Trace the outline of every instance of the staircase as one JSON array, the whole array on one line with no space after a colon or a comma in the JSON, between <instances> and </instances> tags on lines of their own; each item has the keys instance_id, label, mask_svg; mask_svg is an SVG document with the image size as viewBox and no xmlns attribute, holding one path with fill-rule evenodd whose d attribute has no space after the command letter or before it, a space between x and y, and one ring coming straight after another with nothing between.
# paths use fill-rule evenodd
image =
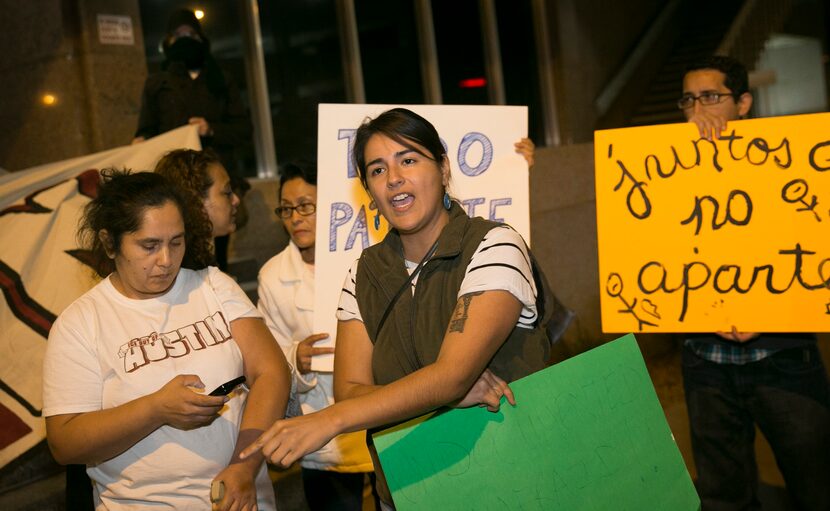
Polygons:
<instances>
[{"instance_id":1,"label":"staircase","mask_svg":"<svg viewBox=\"0 0 830 511\"><path fill-rule=\"evenodd\" d=\"M682 122L684 117L675 104L681 93L681 82L685 69L694 62L714 54L729 31L744 2L740 0L731 0L715 1L708 0L685 5L681 10L682 21L679 35L672 51L660 67L655 79L644 95L642 100L631 116L628 125L636 126Z\"/></svg>"}]
</instances>

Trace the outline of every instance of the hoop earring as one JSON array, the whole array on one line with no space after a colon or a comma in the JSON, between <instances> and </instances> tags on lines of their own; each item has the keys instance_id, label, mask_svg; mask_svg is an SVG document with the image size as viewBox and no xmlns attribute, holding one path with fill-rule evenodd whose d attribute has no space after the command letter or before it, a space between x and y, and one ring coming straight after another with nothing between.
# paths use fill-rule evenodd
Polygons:
<instances>
[{"instance_id":1,"label":"hoop earring","mask_svg":"<svg viewBox=\"0 0 830 511\"><path fill-rule=\"evenodd\" d=\"M451 206L451 200L449 194L445 191L444 195L443 196L443 206L446 210L450 210Z\"/></svg>"}]
</instances>

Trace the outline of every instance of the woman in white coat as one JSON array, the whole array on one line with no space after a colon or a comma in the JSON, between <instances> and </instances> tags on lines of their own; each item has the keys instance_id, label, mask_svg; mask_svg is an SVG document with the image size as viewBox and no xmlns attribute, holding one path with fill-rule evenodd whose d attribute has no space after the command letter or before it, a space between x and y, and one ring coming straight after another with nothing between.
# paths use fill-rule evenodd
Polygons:
<instances>
[{"instance_id":1,"label":"woman in white coat","mask_svg":"<svg viewBox=\"0 0 830 511\"><path fill-rule=\"evenodd\" d=\"M293 368L292 373L302 411L306 414L321 410L334 402L332 373L311 371L312 356L335 352L333 348L315 347L315 343L328 338L329 333L313 333L315 231L316 227L316 166L305 163L292 163L284 166L281 173L279 192L279 205L275 211L282 221L291 239L288 246L264 265L259 274L259 297L258 308ZM366 480L374 481L373 465L365 445L365 433L361 431L337 436L319 450L303 457L301 464L306 499L311 510L361 510Z\"/></svg>"}]
</instances>

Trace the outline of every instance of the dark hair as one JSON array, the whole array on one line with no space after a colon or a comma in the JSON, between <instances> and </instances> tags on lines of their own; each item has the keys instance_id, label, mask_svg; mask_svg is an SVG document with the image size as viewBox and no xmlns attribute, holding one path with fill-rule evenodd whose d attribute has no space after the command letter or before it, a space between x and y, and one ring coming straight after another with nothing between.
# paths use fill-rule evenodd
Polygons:
<instances>
[{"instance_id":1,"label":"dark hair","mask_svg":"<svg viewBox=\"0 0 830 511\"><path fill-rule=\"evenodd\" d=\"M180 9L173 12L168 19L166 30L166 36L163 43L165 46L169 46L171 37L178 28L184 25L190 26L202 40L207 45L209 45L209 41L202 28L201 24L193 11L188 9Z\"/></svg>"},{"instance_id":2,"label":"dark hair","mask_svg":"<svg viewBox=\"0 0 830 511\"><path fill-rule=\"evenodd\" d=\"M725 75L724 83L725 87L733 93L736 100L744 93L749 92L748 77L747 69L736 59L726 56L711 56L695 62L688 67L684 73L684 77L690 72L709 69L719 71Z\"/></svg>"},{"instance_id":3,"label":"dark hair","mask_svg":"<svg viewBox=\"0 0 830 511\"><path fill-rule=\"evenodd\" d=\"M102 181L96 197L86 205L78 232L79 243L91 252L92 266L99 275L103 277L115 270L114 261L107 255L107 249L119 253L123 236L140 229L144 213L147 208L159 207L169 202L173 203L182 215L185 228L186 252L182 263L183 267L194 269L204 268L207 263L198 252L198 244L193 242L185 206L185 201L173 186L161 175L150 172L132 173L128 170L106 169L101 172ZM100 230L106 230L112 245L107 248L99 235Z\"/></svg>"},{"instance_id":4,"label":"dark hair","mask_svg":"<svg viewBox=\"0 0 830 511\"><path fill-rule=\"evenodd\" d=\"M186 215L191 219L191 225L188 225L188 231L191 231L200 252L204 250L211 254L213 226L204 206L204 201L207 197L209 189L214 183L208 170L211 165L222 165L221 161L216 153L209 149L202 151L187 149L178 149L168 153L160 159L155 168L155 172L165 177L185 200Z\"/></svg>"},{"instance_id":5,"label":"dark hair","mask_svg":"<svg viewBox=\"0 0 830 511\"><path fill-rule=\"evenodd\" d=\"M281 167L280 172L278 199L281 199L283 185L288 181L297 178L299 178L311 185L317 186L317 170L316 163L304 160L296 160L285 164Z\"/></svg>"},{"instance_id":6,"label":"dark hair","mask_svg":"<svg viewBox=\"0 0 830 511\"><path fill-rule=\"evenodd\" d=\"M188 149L178 149L169 152L160 159L154 171L164 176L172 183L178 187L202 199L207 198L209 189L214 183L208 170L209 166L222 163L217 154L210 149L199 151Z\"/></svg>"},{"instance_id":7,"label":"dark hair","mask_svg":"<svg viewBox=\"0 0 830 511\"><path fill-rule=\"evenodd\" d=\"M365 154L365 147L372 136L378 134L383 135L424 156L433 159L440 165L446 155L446 151L435 128L430 122L419 115L407 109L401 108L395 108L384 112L374 119L367 118L356 131L353 153L353 160L358 171L360 180L364 188L367 189L367 183ZM424 154L413 143L422 146L431 154Z\"/></svg>"},{"instance_id":8,"label":"dark hair","mask_svg":"<svg viewBox=\"0 0 830 511\"><path fill-rule=\"evenodd\" d=\"M183 25L190 25L201 37L203 34L201 25L193 10L188 9L179 9L170 14L167 25L167 33L171 34L179 27Z\"/></svg>"},{"instance_id":9,"label":"dark hair","mask_svg":"<svg viewBox=\"0 0 830 511\"><path fill-rule=\"evenodd\" d=\"M168 52L175 41L173 36L176 29L184 25L191 26L201 40L204 50L204 62L202 66L202 74L204 74L208 90L215 95L225 99L229 98L230 93L228 83L228 78L216 62L211 53L211 44L194 12L188 9L179 9L171 14L168 20L166 34L161 42L161 49L165 55L165 59L161 66L161 70L169 70L185 74L187 70L182 62L172 62Z\"/></svg>"}]
</instances>

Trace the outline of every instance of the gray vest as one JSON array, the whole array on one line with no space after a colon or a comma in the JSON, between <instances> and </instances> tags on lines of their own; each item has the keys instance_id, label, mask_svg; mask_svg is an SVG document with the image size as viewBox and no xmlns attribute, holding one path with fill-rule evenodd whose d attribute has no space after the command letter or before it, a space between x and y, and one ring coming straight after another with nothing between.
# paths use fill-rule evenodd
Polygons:
<instances>
[{"instance_id":1,"label":"gray vest","mask_svg":"<svg viewBox=\"0 0 830 511\"><path fill-rule=\"evenodd\" d=\"M391 300L408 279L400 238L393 229L381 243L364 250L359 263L356 278L356 297L364 324L371 340L374 344L372 366L376 384L383 385L393 382L433 362L437 359L449 321L457 302L457 294L471 259L486 233L501 224L467 216L460 206L453 202L449 223L441 233L435 253L420 272L414 294L408 290L404 291L394 305L379 334L377 327ZM544 368L550 354L550 343L543 328L538 325L532 329L515 327L488 365L494 373L509 382Z\"/></svg>"}]
</instances>

